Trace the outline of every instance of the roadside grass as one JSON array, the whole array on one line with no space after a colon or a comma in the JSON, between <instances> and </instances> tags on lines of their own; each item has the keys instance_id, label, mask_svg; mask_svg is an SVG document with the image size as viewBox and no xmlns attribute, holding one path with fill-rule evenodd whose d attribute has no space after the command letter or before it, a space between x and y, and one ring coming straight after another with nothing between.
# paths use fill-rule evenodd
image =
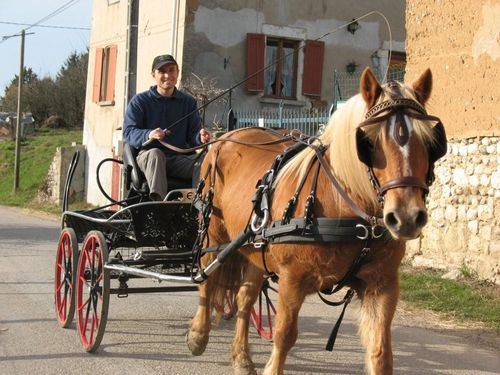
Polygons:
<instances>
[{"instance_id":1,"label":"roadside grass","mask_svg":"<svg viewBox=\"0 0 500 375\"><path fill-rule=\"evenodd\" d=\"M478 281L462 271L463 278L459 280L442 279L443 272L426 269L411 269L407 267L403 267L400 273L401 300L418 307L442 313L449 317L462 322L478 322L495 330L500 334L500 288L490 283Z\"/></svg>"},{"instance_id":2,"label":"roadside grass","mask_svg":"<svg viewBox=\"0 0 500 375\"><path fill-rule=\"evenodd\" d=\"M35 209L39 209L51 213L60 213L60 208L55 205L37 203L36 198L45 181L51 163L55 154L57 147L71 145L73 141L81 145L82 141L82 129L40 129L33 135L25 137L21 142L19 170L19 187L16 193L14 193L14 174L15 152L15 141L9 140L0 143L0 204Z\"/></svg>"}]
</instances>

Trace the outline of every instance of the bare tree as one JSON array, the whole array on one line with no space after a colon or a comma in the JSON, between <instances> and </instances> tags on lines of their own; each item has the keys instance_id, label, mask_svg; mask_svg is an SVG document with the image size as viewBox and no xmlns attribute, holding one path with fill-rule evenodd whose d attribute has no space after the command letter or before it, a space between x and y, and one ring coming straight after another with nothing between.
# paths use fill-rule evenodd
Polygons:
<instances>
[{"instance_id":1,"label":"bare tree","mask_svg":"<svg viewBox=\"0 0 500 375\"><path fill-rule=\"evenodd\" d=\"M188 77L183 83L182 88L193 96L197 100L198 106L200 109L200 115L202 119L202 123L205 124L207 112L206 110L209 104L215 104L219 106L225 106L229 99L223 95L219 98L210 103L215 98L223 94L225 90L216 86L217 80L214 78L200 77L194 73L191 73L193 77ZM218 119L216 112L211 123L212 129L217 130L223 129L222 116Z\"/></svg>"}]
</instances>

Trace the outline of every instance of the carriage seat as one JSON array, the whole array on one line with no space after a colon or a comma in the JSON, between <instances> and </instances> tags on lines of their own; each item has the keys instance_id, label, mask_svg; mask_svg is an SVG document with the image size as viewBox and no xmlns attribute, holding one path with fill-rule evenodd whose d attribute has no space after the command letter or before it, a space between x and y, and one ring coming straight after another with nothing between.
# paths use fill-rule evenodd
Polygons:
<instances>
[{"instance_id":1,"label":"carriage seat","mask_svg":"<svg viewBox=\"0 0 500 375\"><path fill-rule=\"evenodd\" d=\"M145 197L149 197L149 187L145 177L138 165L136 160L139 150L124 141L123 148L123 154L122 156L124 173L125 177L124 180L127 191L133 191L138 194ZM194 182L190 179L182 179L172 176L168 176L168 189L169 191L173 190L191 188Z\"/></svg>"}]
</instances>

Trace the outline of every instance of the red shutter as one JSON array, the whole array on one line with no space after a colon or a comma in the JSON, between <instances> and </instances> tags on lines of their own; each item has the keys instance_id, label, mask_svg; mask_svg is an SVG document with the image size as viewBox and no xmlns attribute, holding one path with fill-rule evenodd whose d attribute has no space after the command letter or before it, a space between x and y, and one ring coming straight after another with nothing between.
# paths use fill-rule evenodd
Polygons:
<instances>
[{"instance_id":1,"label":"red shutter","mask_svg":"<svg viewBox=\"0 0 500 375\"><path fill-rule=\"evenodd\" d=\"M115 85L116 68L117 54L117 45L113 45L109 47L108 73L107 74L106 96L105 101L114 101Z\"/></svg>"},{"instance_id":2,"label":"red shutter","mask_svg":"<svg viewBox=\"0 0 500 375\"><path fill-rule=\"evenodd\" d=\"M253 92L259 92L264 90L264 70L263 72L264 64L265 38L265 34L256 34L248 33L247 36L247 90Z\"/></svg>"},{"instance_id":3,"label":"red shutter","mask_svg":"<svg viewBox=\"0 0 500 375\"><path fill-rule=\"evenodd\" d=\"M304 95L315 96L321 96L322 77L324 53L324 42L318 41L307 40L305 45L304 56L304 66L302 86L302 92Z\"/></svg>"},{"instance_id":4,"label":"red shutter","mask_svg":"<svg viewBox=\"0 0 500 375\"><path fill-rule=\"evenodd\" d=\"M102 71L103 57L103 48L97 48L96 51L95 65L94 70L93 93L93 102L97 102L96 103L100 101L100 91Z\"/></svg>"}]
</instances>

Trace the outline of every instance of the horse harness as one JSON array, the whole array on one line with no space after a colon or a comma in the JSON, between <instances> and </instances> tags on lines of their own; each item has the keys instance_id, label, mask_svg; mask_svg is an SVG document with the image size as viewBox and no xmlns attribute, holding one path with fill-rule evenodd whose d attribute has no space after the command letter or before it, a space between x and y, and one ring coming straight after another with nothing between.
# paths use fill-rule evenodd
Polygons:
<instances>
[{"instance_id":1,"label":"horse harness","mask_svg":"<svg viewBox=\"0 0 500 375\"><path fill-rule=\"evenodd\" d=\"M336 179L323 155L328 146L322 145L317 137L291 136L296 143L277 156L271 166L257 183L255 193L252 199L253 209L249 224L243 233L245 238L240 235L240 245L251 244L261 249L264 268L269 277L276 281L278 276L267 268L265 257L267 244L272 243L342 242L363 241L363 247L345 275L331 290L323 290L318 294L322 301L333 306L345 305L332 331L325 350L332 351L344 313L354 294L354 289L349 289L343 299L337 302L328 301L321 293L329 295L334 294L353 281L367 256L374 241L389 241L391 237L384 224L382 218L369 215L355 204ZM357 126L356 133L357 152L359 158L367 167L368 176L378 196L379 202L383 205L384 195L388 190L400 187L416 187L421 189L425 195L434 178L433 171L434 162L446 153L446 137L442 123L437 117L428 115L423 107L415 100L403 98L396 83L389 82L388 86L390 99L372 107L365 116L365 120ZM405 115L416 119L437 122L433 129L436 140L435 144L428 145L429 167L426 183L413 176L403 176L390 181L381 186L374 174L370 151L372 147L362 127L385 123L393 116L397 116L393 138L401 145L408 141L409 136L408 131L402 122ZM281 219L269 224L269 215L275 179L282 167L296 155L309 146L315 151L315 156L310 162L305 173L296 190L285 208ZM322 169L339 194L357 216L336 218L314 217L314 206L318 177ZM207 176L200 180L196 194L201 216L197 246L199 250L197 260L203 253L223 251L228 244L201 249L207 234L211 214L213 210L212 204L215 178L215 167L212 165L212 174L211 185L204 198L202 192ZM294 217L298 197L310 173L314 173L310 192L305 202L304 215L300 218ZM287 137L284 141L291 139Z\"/></svg>"}]
</instances>

